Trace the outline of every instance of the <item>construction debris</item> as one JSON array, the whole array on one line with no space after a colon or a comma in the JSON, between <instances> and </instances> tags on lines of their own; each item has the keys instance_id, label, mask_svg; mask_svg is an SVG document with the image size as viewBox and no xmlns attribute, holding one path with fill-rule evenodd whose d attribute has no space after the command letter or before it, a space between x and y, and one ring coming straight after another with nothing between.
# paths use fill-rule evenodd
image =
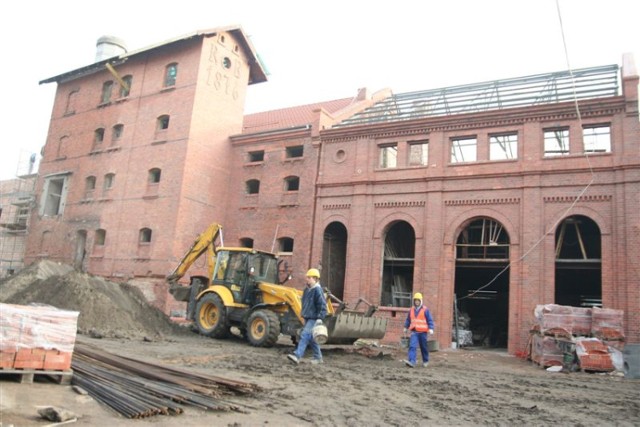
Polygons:
<instances>
[{"instance_id":1,"label":"construction debris","mask_svg":"<svg viewBox=\"0 0 640 427\"><path fill-rule=\"evenodd\" d=\"M192 406L211 411L232 411L243 412L239 404L228 399L236 396L253 395L261 390L255 384L196 373L135 359L118 356L84 344L77 344L72 365L74 371L73 384L81 387L97 400L106 405L125 417L138 419L158 415L177 415L183 413L183 406Z\"/></svg>"}]
</instances>

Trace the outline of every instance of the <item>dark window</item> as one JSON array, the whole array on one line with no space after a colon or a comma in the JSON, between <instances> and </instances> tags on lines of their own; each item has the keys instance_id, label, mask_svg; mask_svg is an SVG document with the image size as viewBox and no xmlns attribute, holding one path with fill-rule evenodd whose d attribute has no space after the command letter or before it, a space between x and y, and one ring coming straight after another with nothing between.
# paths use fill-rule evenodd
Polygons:
<instances>
[{"instance_id":1,"label":"dark window","mask_svg":"<svg viewBox=\"0 0 640 427\"><path fill-rule=\"evenodd\" d=\"M108 190L112 188L115 182L115 174L113 173L109 173L104 176L104 181L103 188L104 190Z\"/></svg>"},{"instance_id":2,"label":"dark window","mask_svg":"<svg viewBox=\"0 0 640 427\"><path fill-rule=\"evenodd\" d=\"M170 116L168 115L163 115L157 118L157 130L164 130L168 129L170 120Z\"/></svg>"},{"instance_id":3,"label":"dark window","mask_svg":"<svg viewBox=\"0 0 640 427\"><path fill-rule=\"evenodd\" d=\"M292 253L294 248L294 239L287 237L283 237L279 239L278 238L279 248L279 252L290 253Z\"/></svg>"},{"instance_id":4,"label":"dark window","mask_svg":"<svg viewBox=\"0 0 640 427\"><path fill-rule=\"evenodd\" d=\"M105 244L106 236L106 230L102 229L97 229L95 232L95 245L98 246L102 246Z\"/></svg>"},{"instance_id":5,"label":"dark window","mask_svg":"<svg viewBox=\"0 0 640 427\"><path fill-rule=\"evenodd\" d=\"M105 131L104 128L99 128L94 131L94 142L95 144L99 144L103 142L104 138Z\"/></svg>"},{"instance_id":6,"label":"dark window","mask_svg":"<svg viewBox=\"0 0 640 427\"><path fill-rule=\"evenodd\" d=\"M253 179L251 180L246 181L246 193L249 194L258 194L260 189L260 181L258 180Z\"/></svg>"},{"instance_id":7,"label":"dark window","mask_svg":"<svg viewBox=\"0 0 640 427\"><path fill-rule=\"evenodd\" d=\"M285 191L298 191L299 189L299 177L295 176L289 176L284 179L285 189Z\"/></svg>"},{"instance_id":8,"label":"dark window","mask_svg":"<svg viewBox=\"0 0 640 427\"><path fill-rule=\"evenodd\" d=\"M119 140L122 136L124 131L124 125L120 124L118 124L113 126L112 131L112 140L115 141Z\"/></svg>"},{"instance_id":9,"label":"dark window","mask_svg":"<svg viewBox=\"0 0 640 427\"><path fill-rule=\"evenodd\" d=\"M155 184L160 182L161 176L161 170L158 168L153 168L149 170L148 179L149 177L148 182L151 184Z\"/></svg>"},{"instance_id":10,"label":"dark window","mask_svg":"<svg viewBox=\"0 0 640 427\"><path fill-rule=\"evenodd\" d=\"M96 183L96 177L94 176L90 176L86 178L85 183L85 187L86 191L92 191L95 189Z\"/></svg>"},{"instance_id":11,"label":"dark window","mask_svg":"<svg viewBox=\"0 0 640 427\"><path fill-rule=\"evenodd\" d=\"M240 246L243 247L249 248L253 248L254 242L254 240L250 238L241 238L240 241Z\"/></svg>"},{"instance_id":12,"label":"dark window","mask_svg":"<svg viewBox=\"0 0 640 427\"><path fill-rule=\"evenodd\" d=\"M303 157L304 148L301 144L300 146L296 146L286 147L286 158L296 158Z\"/></svg>"},{"instance_id":13,"label":"dark window","mask_svg":"<svg viewBox=\"0 0 640 427\"><path fill-rule=\"evenodd\" d=\"M149 243L151 242L152 234L152 230L148 228L141 228L139 232L139 243Z\"/></svg>"},{"instance_id":14,"label":"dark window","mask_svg":"<svg viewBox=\"0 0 640 427\"><path fill-rule=\"evenodd\" d=\"M253 151L248 153L248 161L251 162L260 162L264 161L264 150L261 150L257 151Z\"/></svg>"}]
</instances>

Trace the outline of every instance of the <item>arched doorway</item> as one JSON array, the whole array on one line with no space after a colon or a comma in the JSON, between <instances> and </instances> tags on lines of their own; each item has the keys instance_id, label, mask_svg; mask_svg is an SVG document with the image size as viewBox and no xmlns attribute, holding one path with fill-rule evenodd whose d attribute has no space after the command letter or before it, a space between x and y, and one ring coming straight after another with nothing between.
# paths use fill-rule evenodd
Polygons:
<instances>
[{"instance_id":1,"label":"arched doorway","mask_svg":"<svg viewBox=\"0 0 640 427\"><path fill-rule=\"evenodd\" d=\"M344 286L346 266L347 236L347 231L344 225L338 222L331 222L325 229L323 241L321 282L323 286L328 287L332 294L343 301L344 298Z\"/></svg>"},{"instance_id":2,"label":"arched doorway","mask_svg":"<svg viewBox=\"0 0 640 427\"><path fill-rule=\"evenodd\" d=\"M397 221L389 226L384 241L381 299L381 305L385 306L406 307L410 307L412 298L415 255L415 233L413 227L408 223L404 221Z\"/></svg>"},{"instance_id":3,"label":"arched doorway","mask_svg":"<svg viewBox=\"0 0 640 427\"><path fill-rule=\"evenodd\" d=\"M601 235L600 230L596 223L588 217L580 215L575 215L567 218L557 227L555 239L555 304L583 307L601 306L602 300L601 243Z\"/></svg>"},{"instance_id":4,"label":"arched doorway","mask_svg":"<svg viewBox=\"0 0 640 427\"><path fill-rule=\"evenodd\" d=\"M508 341L509 283L509 254L510 244L509 237L502 224L492 218L475 218L460 233L456 242L455 291L457 309L454 318L458 326L458 343L469 346L507 347Z\"/></svg>"}]
</instances>

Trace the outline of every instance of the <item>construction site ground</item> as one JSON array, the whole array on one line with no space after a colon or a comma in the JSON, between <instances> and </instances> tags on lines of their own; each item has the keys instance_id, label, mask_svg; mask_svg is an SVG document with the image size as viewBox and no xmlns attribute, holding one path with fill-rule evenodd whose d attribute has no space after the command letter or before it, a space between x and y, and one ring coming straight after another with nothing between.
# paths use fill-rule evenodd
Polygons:
<instances>
[{"instance_id":1,"label":"construction site ground","mask_svg":"<svg viewBox=\"0 0 640 427\"><path fill-rule=\"evenodd\" d=\"M628 379L616 373L549 372L529 361L509 355L503 350L473 348L433 351L428 368L409 368L402 363L407 351L397 346L380 346L373 343L351 346L324 346L324 365L313 365L307 357L298 365L293 365L286 357L294 348L289 337L282 336L274 348L254 348L238 337L222 340L215 340L195 334L188 327L168 328L162 323L162 331L147 330L140 324L121 325L116 315L101 317L102 331L79 322L78 342L87 343L109 352L147 361L256 384L262 388L256 395L230 398L239 411L209 412L186 406L184 414L172 416L159 415L135 420L125 418L88 396L76 393L70 385L58 384L36 376L33 383L20 383L8 375L0 375L0 422L2 427L47 426L56 424L38 417L37 409L44 406L54 406L71 411L79 417L75 425L100 426L212 426L388 426L449 425L514 425L637 426L640 419L640 380ZM74 291L58 289L69 302L73 293L82 293L84 302L98 296L99 292L86 292L85 286L95 280L74 271L43 278L42 271L31 270L32 280L23 276L20 282L0 282L2 301L14 304L33 302L44 282L50 287L74 287ZM118 291L109 300L122 304L126 299ZM49 294L48 304L65 305ZM84 316L89 319L92 314L85 309Z\"/></svg>"}]
</instances>

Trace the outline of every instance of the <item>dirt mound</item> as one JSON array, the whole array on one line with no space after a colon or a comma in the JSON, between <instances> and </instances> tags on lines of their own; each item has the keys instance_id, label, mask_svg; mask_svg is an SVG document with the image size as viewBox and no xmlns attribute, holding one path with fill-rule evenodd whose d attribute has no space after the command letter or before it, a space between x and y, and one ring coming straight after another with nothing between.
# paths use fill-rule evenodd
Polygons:
<instances>
[{"instance_id":1,"label":"dirt mound","mask_svg":"<svg viewBox=\"0 0 640 427\"><path fill-rule=\"evenodd\" d=\"M78 311L78 333L119 338L137 338L146 337L155 339L166 334L178 332L182 329L174 324L159 310L148 303L140 290L130 285L107 281L103 278L76 271L71 267L46 261L31 266L13 277L0 283L0 301L7 303L25 305L32 303L46 304L62 309Z\"/></svg>"}]
</instances>

